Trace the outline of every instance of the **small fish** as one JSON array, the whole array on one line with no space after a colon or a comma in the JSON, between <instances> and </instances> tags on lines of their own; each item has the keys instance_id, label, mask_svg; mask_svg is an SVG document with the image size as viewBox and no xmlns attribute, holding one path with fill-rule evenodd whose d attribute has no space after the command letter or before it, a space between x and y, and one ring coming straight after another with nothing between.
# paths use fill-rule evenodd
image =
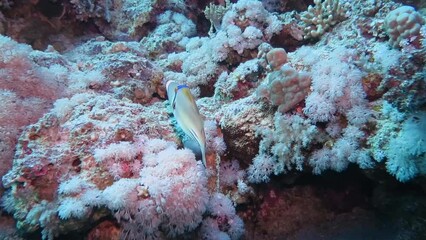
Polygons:
<instances>
[{"instance_id":1,"label":"small fish","mask_svg":"<svg viewBox=\"0 0 426 240\"><path fill-rule=\"evenodd\" d=\"M169 80L166 85L167 93L169 101L173 109L173 113L179 125L182 129L191 139L196 141L199 145L202 157L202 161L205 167L206 165L206 159L205 155L206 141L204 129L204 123L194 99L187 85L179 85L176 81Z\"/></svg>"}]
</instances>

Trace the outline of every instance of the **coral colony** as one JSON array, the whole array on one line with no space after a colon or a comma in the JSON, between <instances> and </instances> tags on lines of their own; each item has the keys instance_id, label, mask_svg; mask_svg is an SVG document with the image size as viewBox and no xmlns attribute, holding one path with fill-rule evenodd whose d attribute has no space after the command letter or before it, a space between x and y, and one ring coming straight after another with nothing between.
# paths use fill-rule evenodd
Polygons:
<instances>
[{"instance_id":1,"label":"coral colony","mask_svg":"<svg viewBox=\"0 0 426 240\"><path fill-rule=\"evenodd\" d=\"M91 240L138 239L425 239L426 235L426 5L424 1L357 0L57 0L0 0L0 155L1 195L0 239L87 239Z\"/></svg>"}]
</instances>

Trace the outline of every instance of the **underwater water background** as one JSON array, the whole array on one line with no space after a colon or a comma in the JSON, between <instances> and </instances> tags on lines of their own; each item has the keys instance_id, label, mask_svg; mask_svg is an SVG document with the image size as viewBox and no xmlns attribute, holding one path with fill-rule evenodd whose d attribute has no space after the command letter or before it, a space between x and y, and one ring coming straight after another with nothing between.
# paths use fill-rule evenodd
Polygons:
<instances>
[{"instance_id":1,"label":"underwater water background","mask_svg":"<svg viewBox=\"0 0 426 240\"><path fill-rule=\"evenodd\" d=\"M0 239L101 239L248 239L426 239L426 66L426 2L421 0L408 1L374 0L201 0L0 0Z\"/></svg>"}]
</instances>

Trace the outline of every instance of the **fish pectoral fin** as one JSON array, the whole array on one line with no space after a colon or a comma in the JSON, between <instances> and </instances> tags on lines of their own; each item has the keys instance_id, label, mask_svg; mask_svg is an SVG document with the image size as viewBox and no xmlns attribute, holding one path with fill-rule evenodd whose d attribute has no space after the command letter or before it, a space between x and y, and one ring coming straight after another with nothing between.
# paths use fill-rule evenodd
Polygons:
<instances>
[{"instance_id":1,"label":"fish pectoral fin","mask_svg":"<svg viewBox=\"0 0 426 240\"><path fill-rule=\"evenodd\" d=\"M172 109L175 110L176 106L176 98L177 94L175 94L171 103Z\"/></svg>"},{"instance_id":2,"label":"fish pectoral fin","mask_svg":"<svg viewBox=\"0 0 426 240\"><path fill-rule=\"evenodd\" d=\"M197 141L198 144L199 142L198 138L193 129L189 129L190 131L190 135L192 136L190 136L193 140Z\"/></svg>"}]
</instances>

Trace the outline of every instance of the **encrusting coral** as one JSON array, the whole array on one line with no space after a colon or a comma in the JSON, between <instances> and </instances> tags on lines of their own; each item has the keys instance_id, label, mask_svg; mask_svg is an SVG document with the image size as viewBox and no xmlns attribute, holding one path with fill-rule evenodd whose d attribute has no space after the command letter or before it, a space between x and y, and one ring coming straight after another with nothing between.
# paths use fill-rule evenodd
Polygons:
<instances>
[{"instance_id":1,"label":"encrusting coral","mask_svg":"<svg viewBox=\"0 0 426 240\"><path fill-rule=\"evenodd\" d=\"M388 13L385 20L385 26L387 33L390 37L389 42L394 47L398 47L402 40L407 39L411 37L419 37L421 27L424 23L424 19L422 17L413 7L407 6L402 6Z\"/></svg>"}]
</instances>

